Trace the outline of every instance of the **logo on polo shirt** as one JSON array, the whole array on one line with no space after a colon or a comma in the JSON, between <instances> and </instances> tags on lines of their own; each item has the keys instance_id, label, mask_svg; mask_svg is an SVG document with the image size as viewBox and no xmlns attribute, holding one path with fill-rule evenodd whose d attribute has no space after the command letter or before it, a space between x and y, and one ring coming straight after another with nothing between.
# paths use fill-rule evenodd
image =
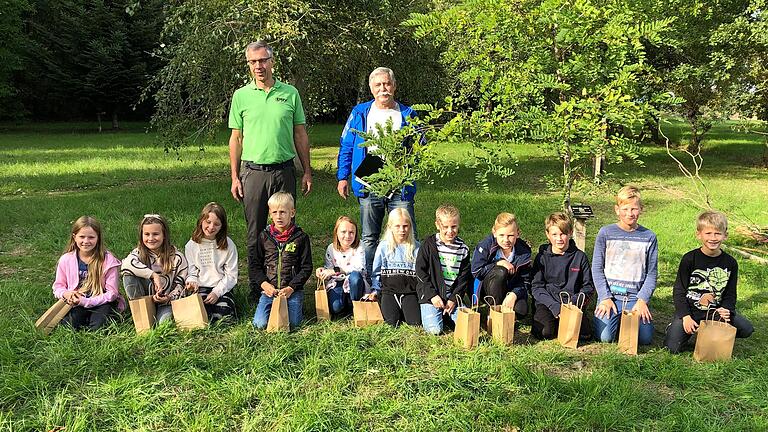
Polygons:
<instances>
[{"instance_id":1,"label":"logo on polo shirt","mask_svg":"<svg viewBox=\"0 0 768 432\"><path fill-rule=\"evenodd\" d=\"M277 97L276 96L275 101L282 103L287 103L288 101L288 99L284 97Z\"/></svg>"}]
</instances>

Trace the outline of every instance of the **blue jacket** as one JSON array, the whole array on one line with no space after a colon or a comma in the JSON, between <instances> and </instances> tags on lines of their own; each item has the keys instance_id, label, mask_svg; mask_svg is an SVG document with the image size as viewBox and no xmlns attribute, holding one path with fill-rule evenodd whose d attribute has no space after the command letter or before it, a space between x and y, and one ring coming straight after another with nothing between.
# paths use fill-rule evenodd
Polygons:
<instances>
[{"instance_id":1,"label":"blue jacket","mask_svg":"<svg viewBox=\"0 0 768 432\"><path fill-rule=\"evenodd\" d=\"M532 252L530 248L523 240L518 238L514 246L514 257L511 263L515 266L516 272L508 281L508 291L515 292L518 298L527 298L527 293L531 287ZM495 257L499 247L493 234L491 234L479 242L475 249L471 263L471 268L472 274L477 281L482 281L493 268L497 265ZM476 291L479 286L477 284Z\"/></svg>"},{"instance_id":2,"label":"blue jacket","mask_svg":"<svg viewBox=\"0 0 768 432\"><path fill-rule=\"evenodd\" d=\"M337 181L348 180L352 175L352 191L357 198L365 197L366 193L362 192L363 186L354 177L353 173L361 164L367 153L367 148L360 145L366 140L352 130L367 132L367 117L374 100L356 105L353 109L343 129L340 140L340 146L337 163ZM409 117L415 117L416 113L412 108L397 102L405 126ZM404 186L401 192L401 198L406 201L413 201L416 191L416 186Z\"/></svg>"}]
</instances>

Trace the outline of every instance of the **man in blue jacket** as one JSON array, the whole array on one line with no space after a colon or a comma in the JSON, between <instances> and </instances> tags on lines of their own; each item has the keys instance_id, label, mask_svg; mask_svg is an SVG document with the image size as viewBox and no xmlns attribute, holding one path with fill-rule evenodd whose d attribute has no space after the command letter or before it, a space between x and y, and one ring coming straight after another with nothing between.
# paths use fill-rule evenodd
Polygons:
<instances>
[{"instance_id":1,"label":"man in blue jacket","mask_svg":"<svg viewBox=\"0 0 768 432\"><path fill-rule=\"evenodd\" d=\"M364 192L360 179L353 175L368 153L375 154L377 149L373 146L364 148L361 144L366 140L352 130L375 133L377 124L386 125L388 119L392 119L392 130L398 130L406 125L409 117L415 117L416 113L412 108L395 101L394 96L396 85L393 70L379 66L369 75L369 86L374 99L354 107L341 134L337 167L338 193L344 199L348 198L350 177L352 184L352 190L360 205L362 234L361 238L365 251L367 275L371 275L373 260L380 236L384 215L396 208L406 208L412 219L414 233L416 237L416 227L414 209L415 186L407 186L384 197Z\"/></svg>"}]
</instances>

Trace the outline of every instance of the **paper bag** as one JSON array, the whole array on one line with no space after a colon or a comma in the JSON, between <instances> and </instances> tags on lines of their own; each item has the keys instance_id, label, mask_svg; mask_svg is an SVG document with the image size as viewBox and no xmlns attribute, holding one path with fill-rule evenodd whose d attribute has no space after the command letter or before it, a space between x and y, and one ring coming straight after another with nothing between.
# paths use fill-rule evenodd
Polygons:
<instances>
[{"instance_id":1,"label":"paper bag","mask_svg":"<svg viewBox=\"0 0 768 432\"><path fill-rule=\"evenodd\" d=\"M640 320L640 313L634 313L626 307L627 301L625 298L622 310L618 343L618 348L621 353L632 355L637 355Z\"/></svg>"},{"instance_id":2,"label":"paper bag","mask_svg":"<svg viewBox=\"0 0 768 432\"><path fill-rule=\"evenodd\" d=\"M576 300L576 304L571 304L570 294L566 292L560 292L561 307L560 309L558 331L558 340L562 347L577 348L579 339L583 314L581 309L584 305L585 297L584 293L579 293ZM579 306L579 301L582 304Z\"/></svg>"},{"instance_id":3,"label":"paper bag","mask_svg":"<svg viewBox=\"0 0 768 432\"><path fill-rule=\"evenodd\" d=\"M479 341L480 319L480 313L476 310L472 308L464 307L460 298L457 296L457 304L458 310L454 336L454 341L460 344L465 348L473 348L477 346Z\"/></svg>"},{"instance_id":4,"label":"paper bag","mask_svg":"<svg viewBox=\"0 0 768 432\"><path fill-rule=\"evenodd\" d=\"M176 323L177 328L185 330L192 330L206 327L208 324L208 317L201 295L195 293L193 294L171 302L173 317Z\"/></svg>"},{"instance_id":5,"label":"paper bag","mask_svg":"<svg viewBox=\"0 0 768 432\"><path fill-rule=\"evenodd\" d=\"M71 309L70 305L66 303L63 299L60 299L50 307L35 323L35 328L43 333L43 334L48 335L64 317L68 314Z\"/></svg>"},{"instance_id":6,"label":"paper bag","mask_svg":"<svg viewBox=\"0 0 768 432\"><path fill-rule=\"evenodd\" d=\"M511 345L514 339L515 313L513 309L502 305L495 305L495 299L491 296L486 296L484 300L488 303L489 309L487 324L487 330L495 341L499 342L505 345ZM493 300L493 304L487 301L489 299Z\"/></svg>"},{"instance_id":7,"label":"paper bag","mask_svg":"<svg viewBox=\"0 0 768 432\"><path fill-rule=\"evenodd\" d=\"M323 320L330 320L331 318L327 292L325 288L325 283L324 279L318 278L317 284L317 288L315 292L315 304L316 314L318 321Z\"/></svg>"},{"instance_id":8,"label":"paper bag","mask_svg":"<svg viewBox=\"0 0 768 432\"><path fill-rule=\"evenodd\" d=\"M737 329L733 326L724 321L714 319L714 312L711 320L707 312L707 319L700 321L697 332L696 343L693 356L696 361L703 362L711 362L731 359L734 346Z\"/></svg>"},{"instance_id":9,"label":"paper bag","mask_svg":"<svg viewBox=\"0 0 768 432\"><path fill-rule=\"evenodd\" d=\"M288 314L288 309L287 298L283 295L277 294L273 299L269 318L266 331L269 332L274 332L283 331L288 332L290 329Z\"/></svg>"},{"instance_id":10,"label":"paper bag","mask_svg":"<svg viewBox=\"0 0 768 432\"><path fill-rule=\"evenodd\" d=\"M365 327L371 325L382 323L384 322L379 303L375 301L364 301L353 301L353 313L354 325L357 327Z\"/></svg>"},{"instance_id":11,"label":"paper bag","mask_svg":"<svg viewBox=\"0 0 768 432\"><path fill-rule=\"evenodd\" d=\"M129 305L137 334L141 334L151 329L155 322L156 314L156 306L151 296L143 296L130 300Z\"/></svg>"}]
</instances>

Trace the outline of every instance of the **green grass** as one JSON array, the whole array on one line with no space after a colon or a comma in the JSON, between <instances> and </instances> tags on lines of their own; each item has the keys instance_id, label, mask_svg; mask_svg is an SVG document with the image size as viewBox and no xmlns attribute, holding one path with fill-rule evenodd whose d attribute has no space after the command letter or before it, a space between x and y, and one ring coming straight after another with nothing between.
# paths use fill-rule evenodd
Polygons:
<instances>
[{"instance_id":1,"label":"green grass","mask_svg":"<svg viewBox=\"0 0 768 432\"><path fill-rule=\"evenodd\" d=\"M467 351L453 345L451 335L433 338L414 328L353 328L348 320L315 323L311 290L306 290L306 325L293 334L267 334L251 328L252 305L246 304L245 231L241 207L230 198L225 130L201 152L196 147L166 154L143 124L128 124L122 132L97 134L89 124L0 125L0 281L0 431L49 430L61 425L70 431L137 430L323 431L328 430L532 430L677 430L758 431L767 429L768 389L766 343L766 268L740 259L739 308L757 328L752 338L737 341L732 363L697 364L689 353L671 355L661 348L663 331L672 314L671 287L681 255L696 246L693 221L698 211L685 198L693 188L660 147L648 147L644 169L633 165L608 166L612 173L604 187L580 183L574 200L592 204L597 216L588 225L588 254L598 227L614 221L612 196L619 184L631 181L642 185L646 210L640 222L658 233L660 252L659 285L652 303L657 326L653 345L634 358L618 354L614 344L588 344L576 350L561 349L556 342L537 342L529 337L530 320L524 320L513 347L501 347L483 337L479 349ZM124 257L136 243L136 225L142 214L159 212L170 218L173 242L181 247L190 236L199 208L214 199L229 211L231 234L241 251L241 282L236 289L240 316L237 323L185 334L166 324L144 336L135 336L129 317L100 332L90 333L58 329L48 338L35 333L32 322L52 303L51 285L56 261L66 243L71 222L84 213L102 220L109 249ZM478 193L468 169L418 189L416 209L420 237L432 231L433 210L442 202L456 203L462 211L462 237L473 246L487 233L497 212L514 211L520 219L523 237L536 246L544 241L543 218L559 206L559 194L548 190L542 175L558 172L558 163L536 146L513 146L520 163L514 178L491 181L491 194ZM727 124L716 127L706 147L704 176L716 206L764 225L768 219L768 172L760 164L763 143L757 138L732 132ZM299 200L297 221L311 235L315 263L319 265L337 215L360 216L354 199L342 200L335 193L335 158L340 125L316 125L310 128L315 184L311 196ZM675 141L686 138L683 126L675 121L667 128ZM468 147L444 149L446 158L460 159ZM729 243L755 247L733 229Z\"/></svg>"}]
</instances>

